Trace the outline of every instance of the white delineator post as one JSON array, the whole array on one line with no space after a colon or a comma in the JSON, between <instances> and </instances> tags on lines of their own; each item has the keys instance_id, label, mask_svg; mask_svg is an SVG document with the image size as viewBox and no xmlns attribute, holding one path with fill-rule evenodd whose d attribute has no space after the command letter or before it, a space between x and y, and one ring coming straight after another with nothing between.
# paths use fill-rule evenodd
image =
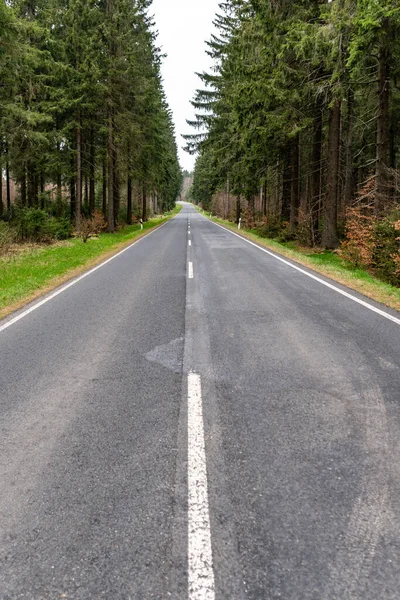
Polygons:
<instances>
[{"instance_id":1,"label":"white delineator post","mask_svg":"<svg viewBox=\"0 0 400 600\"><path fill-rule=\"evenodd\" d=\"M188 376L188 576L189 600L215 600L215 585L213 568L208 493L207 472L205 446L202 398L201 379L198 374L191 372Z\"/></svg>"},{"instance_id":2,"label":"white delineator post","mask_svg":"<svg viewBox=\"0 0 400 600\"><path fill-rule=\"evenodd\" d=\"M241 227L241 220L243 219L239 218L238 228L240 231Z\"/></svg>"}]
</instances>

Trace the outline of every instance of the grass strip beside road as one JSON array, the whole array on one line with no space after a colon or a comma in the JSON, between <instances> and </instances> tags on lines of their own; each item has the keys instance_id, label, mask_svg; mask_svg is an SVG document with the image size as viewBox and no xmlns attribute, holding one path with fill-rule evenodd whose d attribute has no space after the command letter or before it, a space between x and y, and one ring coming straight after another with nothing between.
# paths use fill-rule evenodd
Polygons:
<instances>
[{"instance_id":1,"label":"grass strip beside road","mask_svg":"<svg viewBox=\"0 0 400 600\"><path fill-rule=\"evenodd\" d=\"M205 216L244 237L274 252L329 278L358 292L369 298L396 310L400 312L400 289L388 283L383 282L364 270L353 266L344 260L335 252L316 249L305 248L294 242L281 243L269 238L264 238L257 230L242 228L239 232L236 224L216 217L210 217L210 213L204 212ZM195 207L201 212L200 207Z\"/></svg>"},{"instance_id":2,"label":"grass strip beside road","mask_svg":"<svg viewBox=\"0 0 400 600\"><path fill-rule=\"evenodd\" d=\"M57 287L99 264L179 213L182 207L178 204L175 209L164 215L155 217L144 223L143 232L140 228L140 224L125 227L112 234L103 233L96 237L90 238L85 244L80 237L50 245L33 247L17 256L9 257L0 257L0 320L26 304L46 294Z\"/></svg>"}]
</instances>

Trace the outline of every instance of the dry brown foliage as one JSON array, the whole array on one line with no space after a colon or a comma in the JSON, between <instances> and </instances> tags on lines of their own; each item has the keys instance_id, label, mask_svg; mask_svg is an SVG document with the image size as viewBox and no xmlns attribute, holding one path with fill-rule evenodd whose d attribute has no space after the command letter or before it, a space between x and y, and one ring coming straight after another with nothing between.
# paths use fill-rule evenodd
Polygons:
<instances>
[{"instance_id":1,"label":"dry brown foliage","mask_svg":"<svg viewBox=\"0 0 400 600\"><path fill-rule=\"evenodd\" d=\"M375 178L371 178L358 192L356 201L354 205L346 208L345 213L345 231L346 239L342 243L339 251L342 257L350 262L357 267L370 267L373 262L373 257L376 246L375 230L378 220L375 214L375 195L376 183Z\"/></svg>"},{"instance_id":2,"label":"dry brown foliage","mask_svg":"<svg viewBox=\"0 0 400 600\"><path fill-rule=\"evenodd\" d=\"M346 227L345 225L346 240L341 244L340 253L343 258L358 267L368 267L372 265L374 252L376 247L375 234L375 229L377 222L377 218L374 213L374 209L368 205L359 205L352 207L348 207L346 211Z\"/></svg>"},{"instance_id":3,"label":"dry brown foliage","mask_svg":"<svg viewBox=\"0 0 400 600\"><path fill-rule=\"evenodd\" d=\"M106 223L103 215L101 211L95 210L93 213L92 217L82 217L81 219L79 231L76 232L76 236L81 238L85 244L90 237L99 235L106 227Z\"/></svg>"}]
</instances>

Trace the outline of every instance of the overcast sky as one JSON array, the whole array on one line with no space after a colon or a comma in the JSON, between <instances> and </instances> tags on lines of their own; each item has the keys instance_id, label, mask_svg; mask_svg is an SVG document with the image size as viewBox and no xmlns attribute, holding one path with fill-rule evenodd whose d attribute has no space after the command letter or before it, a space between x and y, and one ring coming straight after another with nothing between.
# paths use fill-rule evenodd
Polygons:
<instances>
[{"instance_id":1,"label":"overcast sky","mask_svg":"<svg viewBox=\"0 0 400 600\"><path fill-rule=\"evenodd\" d=\"M173 112L180 157L181 166L188 170L193 170L194 158L182 150L185 140L181 137L181 133L189 133L193 131L186 123L186 119L193 119L193 109L190 103L196 89L201 87L201 80L194 74L209 69L210 59L206 53L205 41L210 39L213 29L212 22L218 9L218 0L154 0L150 11L155 17L156 26L159 32L158 44L168 56L164 61L162 72L164 80L164 86L170 107Z\"/></svg>"}]
</instances>

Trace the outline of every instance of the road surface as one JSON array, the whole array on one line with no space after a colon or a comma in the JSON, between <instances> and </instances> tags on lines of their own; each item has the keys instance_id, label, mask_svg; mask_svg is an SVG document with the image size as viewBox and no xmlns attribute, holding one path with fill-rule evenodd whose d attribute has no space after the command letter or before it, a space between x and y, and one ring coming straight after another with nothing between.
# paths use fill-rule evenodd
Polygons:
<instances>
[{"instance_id":1,"label":"road surface","mask_svg":"<svg viewBox=\"0 0 400 600\"><path fill-rule=\"evenodd\" d=\"M399 600L400 576L400 315L343 288L305 269L300 270L219 227L185 204L180 215L106 264L31 311L0 323L0 599L5 600L100 600L166 599L215 600Z\"/></svg>"}]
</instances>

